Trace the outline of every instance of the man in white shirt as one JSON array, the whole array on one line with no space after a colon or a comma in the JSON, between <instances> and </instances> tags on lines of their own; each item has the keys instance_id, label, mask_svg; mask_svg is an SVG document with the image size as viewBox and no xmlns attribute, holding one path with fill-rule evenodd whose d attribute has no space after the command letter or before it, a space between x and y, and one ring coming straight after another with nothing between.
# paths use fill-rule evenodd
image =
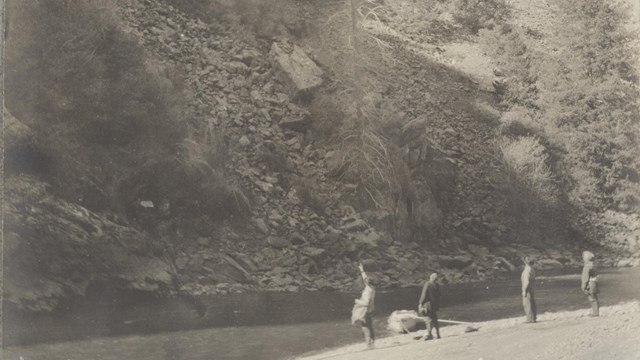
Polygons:
<instances>
[{"instance_id":1,"label":"man in white shirt","mask_svg":"<svg viewBox=\"0 0 640 360\"><path fill-rule=\"evenodd\" d=\"M365 341L368 347L372 347L375 340L375 336L373 328L372 315L374 308L375 289L373 285L373 281L369 278L365 272L362 264L359 264L359 267L363 281L365 286L359 299L355 299L355 303L352 312L352 316L351 318L352 324L360 325L365 338Z\"/></svg>"}]
</instances>

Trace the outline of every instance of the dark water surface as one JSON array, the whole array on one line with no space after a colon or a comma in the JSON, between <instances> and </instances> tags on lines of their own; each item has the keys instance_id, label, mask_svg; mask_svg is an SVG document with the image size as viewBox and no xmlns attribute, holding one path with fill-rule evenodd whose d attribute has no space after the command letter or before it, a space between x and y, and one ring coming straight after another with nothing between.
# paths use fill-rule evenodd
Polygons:
<instances>
[{"instance_id":1,"label":"dark water surface","mask_svg":"<svg viewBox=\"0 0 640 360\"><path fill-rule=\"evenodd\" d=\"M138 359L142 360L173 359L280 359L319 349L338 346L360 341L362 335L358 329L349 324L350 310L357 293L317 292L298 294L268 293L202 297L195 302L188 299L152 299L123 294L106 294L102 291L89 298L66 304L66 309L52 314L33 316L5 307L3 359L81 359ZM523 315L519 281L514 279L470 284L443 285L441 318L471 322ZM570 310L589 307L586 298L579 288L580 281L579 274L542 276L538 281L536 292L539 312ZM640 269L615 269L601 273L601 304L605 306L640 298ZM405 288L378 292L376 299L375 328L381 337L387 334L385 329L386 317L394 310L415 308L419 297L420 288Z\"/></svg>"}]
</instances>

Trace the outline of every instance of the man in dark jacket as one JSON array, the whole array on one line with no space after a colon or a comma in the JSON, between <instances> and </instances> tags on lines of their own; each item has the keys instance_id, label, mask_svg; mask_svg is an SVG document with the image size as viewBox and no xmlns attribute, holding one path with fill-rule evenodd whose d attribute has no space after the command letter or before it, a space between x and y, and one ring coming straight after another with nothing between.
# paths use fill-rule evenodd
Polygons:
<instances>
[{"instance_id":1,"label":"man in dark jacket","mask_svg":"<svg viewBox=\"0 0 640 360\"><path fill-rule=\"evenodd\" d=\"M599 316L599 304L597 294L598 294L597 281L597 275L594 263L594 254L588 251L584 251L583 254L584 267L583 267L581 283L581 288L587 295L589 301L591 305L591 312L590 316L595 317Z\"/></svg>"},{"instance_id":2,"label":"man in dark jacket","mask_svg":"<svg viewBox=\"0 0 640 360\"><path fill-rule=\"evenodd\" d=\"M435 326L437 338L440 339L439 327L437 313L439 309L440 301L440 290L439 285L437 282L438 275L434 273L430 275L430 279L424 284L418 306L419 313L427 317L428 318L427 325L428 334L425 336L424 340L433 340L432 329Z\"/></svg>"},{"instance_id":3,"label":"man in dark jacket","mask_svg":"<svg viewBox=\"0 0 640 360\"><path fill-rule=\"evenodd\" d=\"M524 258L525 266L521 276L523 304L527 320L525 321L528 323L535 323L537 316L537 311L536 304L534 296L534 288L535 272L533 268L534 261L531 257L527 256Z\"/></svg>"}]
</instances>

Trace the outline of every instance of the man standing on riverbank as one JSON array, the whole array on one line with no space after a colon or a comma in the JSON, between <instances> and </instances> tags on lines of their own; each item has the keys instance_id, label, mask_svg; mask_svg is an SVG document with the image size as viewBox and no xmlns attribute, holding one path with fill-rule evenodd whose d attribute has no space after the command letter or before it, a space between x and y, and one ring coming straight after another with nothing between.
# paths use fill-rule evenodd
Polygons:
<instances>
[{"instance_id":1,"label":"man standing on riverbank","mask_svg":"<svg viewBox=\"0 0 640 360\"><path fill-rule=\"evenodd\" d=\"M432 329L435 326L437 338L440 339L439 326L437 312L439 311L440 297L440 289L437 280L438 276L437 273L432 273L429 280L424 284L418 306L419 312L420 314L425 316L428 318L427 325L428 334L424 338L424 340L433 340Z\"/></svg>"},{"instance_id":2,"label":"man standing on riverbank","mask_svg":"<svg viewBox=\"0 0 640 360\"><path fill-rule=\"evenodd\" d=\"M590 316L595 317L599 317L599 304L597 294L598 294L597 281L597 274L595 268L594 261L595 255L588 251L584 251L583 254L584 267L582 272L581 287L583 291L588 297L588 299L591 305L591 312Z\"/></svg>"},{"instance_id":3,"label":"man standing on riverbank","mask_svg":"<svg viewBox=\"0 0 640 360\"><path fill-rule=\"evenodd\" d=\"M375 336L373 326L372 314L374 310L374 302L375 294L374 283L367 275L362 264L358 265L364 284L364 288L360 298L355 300L351 318L352 324L360 326L365 338L365 342L368 347L373 347Z\"/></svg>"},{"instance_id":4,"label":"man standing on riverbank","mask_svg":"<svg viewBox=\"0 0 640 360\"><path fill-rule=\"evenodd\" d=\"M526 316L526 323L535 323L537 319L537 309L535 300L534 295L534 291L535 271L533 268L534 261L531 257L527 256L524 259L525 267L521 275L523 304Z\"/></svg>"}]
</instances>

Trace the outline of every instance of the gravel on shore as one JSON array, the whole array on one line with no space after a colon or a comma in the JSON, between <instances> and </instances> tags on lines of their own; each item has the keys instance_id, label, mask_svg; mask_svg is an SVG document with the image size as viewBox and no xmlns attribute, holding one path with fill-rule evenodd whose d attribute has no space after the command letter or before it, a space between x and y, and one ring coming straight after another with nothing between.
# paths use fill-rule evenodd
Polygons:
<instances>
[{"instance_id":1,"label":"gravel on shore","mask_svg":"<svg viewBox=\"0 0 640 360\"><path fill-rule=\"evenodd\" d=\"M466 333L466 325L449 326L441 330L443 339L430 341L414 340L416 336L423 335L424 331L379 339L373 349L366 349L365 344L356 344L299 357L298 360L356 360L361 359L374 360L445 359L449 360L490 359L600 359L636 360L640 359L640 302L636 301L600 308L600 318L590 318L588 309L539 314L537 324L524 324L524 317L512 318L481 322L473 324L479 331Z\"/></svg>"}]
</instances>

